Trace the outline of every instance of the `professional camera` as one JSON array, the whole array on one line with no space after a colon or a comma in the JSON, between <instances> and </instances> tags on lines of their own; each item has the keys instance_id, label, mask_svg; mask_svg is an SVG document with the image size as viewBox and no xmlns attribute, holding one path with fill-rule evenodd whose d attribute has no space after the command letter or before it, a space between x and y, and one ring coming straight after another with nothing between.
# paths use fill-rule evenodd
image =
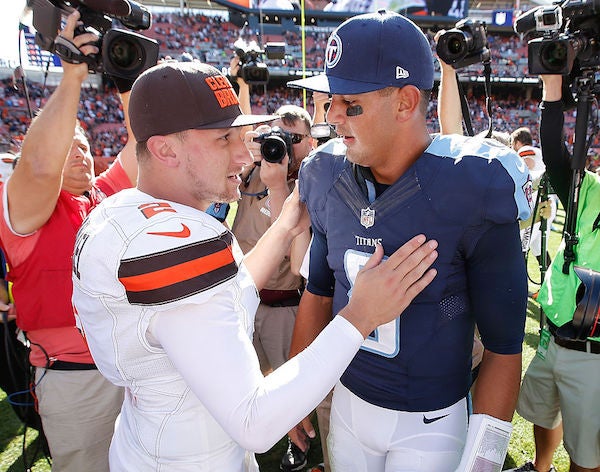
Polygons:
<instances>
[{"instance_id":1,"label":"professional camera","mask_svg":"<svg viewBox=\"0 0 600 472\"><path fill-rule=\"evenodd\" d=\"M588 69L597 69L600 64L600 0L566 0L551 6L545 6L536 7L522 14L516 19L514 28L517 33L527 34L536 37L528 41L528 66L530 74L552 74L569 75L573 70Z\"/></svg>"},{"instance_id":2,"label":"professional camera","mask_svg":"<svg viewBox=\"0 0 600 472\"><path fill-rule=\"evenodd\" d=\"M259 60L262 55L266 55L268 59L285 59L285 43L268 43L263 51L254 40L248 43L240 37L234 44L235 51L240 60L241 66L239 70L238 75L248 84L258 85L267 83L269 79L269 73L267 65Z\"/></svg>"},{"instance_id":3,"label":"professional camera","mask_svg":"<svg viewBox=\"0 0 600 472\"><path fill-rule=\"evenodd\" d=\"M130 29L137 30L147 30L151 24L151 13L142 5L131 0L28 0L28 6L33 10L33 25L36 30L35 42L43 49L55 53L68 63L87 63L90 73L103 72L112 76L127 79L134 79L143 71L156 64L158 57L158 42L135 32L113 27L113 19ZM95 55L83 55L74 44L57 34L66 18L75 9L79 10L83 27L76 28L76 35L87 31L100 35L99 53Z\"/></svg>"},{"instance_id":4,"label":"professional camera","mask_svg":"<svg viewBox=\"0 0 600 472\"><path fill-rule=\"evenodd\" d=\"M470 19L466 18L455 24L455 28L445 31L438 39L436 49L437 54L441 60L455 69L459 69L473 64L490 59L490 52L488 46L486 32L487 28L485 22L474 21Z\"/></svg>"},{"instance_id":5,"label":"professional camera","mask_svg":"<svg viewBox=\"0 0 600 472\"><path fill-rule=\"evenodd\" d=\"M267 162L274 163L280 163L284 158L287 153L291 162L293 155L292 138L291 134L276 126L274 126L270 132L262 134L255 138L254 139L255 142L261 143L260 151L262 156Z\"/></svg>"}]
</instances>

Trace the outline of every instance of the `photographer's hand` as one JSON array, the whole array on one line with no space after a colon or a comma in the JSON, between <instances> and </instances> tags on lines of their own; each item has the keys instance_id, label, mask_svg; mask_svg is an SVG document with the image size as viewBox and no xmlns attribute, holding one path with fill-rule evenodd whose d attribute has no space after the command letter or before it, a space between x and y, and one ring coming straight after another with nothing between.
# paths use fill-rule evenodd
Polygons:
<instances>
[{"instance_id":1,"label":"photographer's hand","mask_svg":"<svg viewBox=\"0 0 600 472\"><path fill-rule=\"evenodd\" d=\"M95 45L99 40L98 35L88 32L75 36L75 29L79 26L84 26L80 19L80 15L79 11L75 10L68 17L64 28L59 35L77 47L83 55L99 54L99 48ZM64 75L63 79L71 77L77 79L81 83L88 77L88 65L85 63L76 64L61 60Z\"/></svg>"},{"instance_id":2,"label":"photographer's hand","mask_svg":"<svg viewBox=\"0 0 600 472\"><path fill-rule=\"evenodd\" d=\"M253 163L257 163L261 162L262 158L260 148L261 144L255 141L255 138L264 133L270 132L270 127L267 125L261 125L255 129L257 130L253 130L247 131L244 135L244 142L246 146L252 157Z\"/></svg>"},{"instance_id":3,"label":"photographer's hand","mask_svg":"<svg viewBox=\"0 0 600 472\"><path fill-rule=\"evenodd\" d=\"M313 120L313 124L322 123L326 122L326 106L330 101L329 94L322 92L318 92L314 91L312 95L314 105Z\"/></svg>"},{"instance_id":4,"label":"photographer's hand","mask_svg":"<svg viewBox=\"0 0 600 472\"><path fill-rule=\"evenodd\" d=\"M289 157L287 153L280 163L271 163L263 159L261 152L261 144L254 139L263 134L267 134L271 132L271 127L268 125L260 125L253 131L246 132L244 136L244 141L252 156L254 162L260 164L260 179L269 191L270 206L271 214L271 222L274 222L279 215L284 202L290 193L288 182L288 171ZM246 178L251 168L245 169L241 177Z\"/></svg>"},{"instance_id":5,"label":"photographer's hand","mask_svg":"<svg viewBox=\"0 0 600 472\"><path fill-rule=\"evenodd\" d=\"M289 156L286 154L283 160L279 163L271 163L262 159L260 170L260 177L262 181L268 189L268 193L271 221L273 224L280 214L285 201L291 192L288 185L288 168Z\"/></svg>"},{"instance_id":6,"label":"photographer's hand","mask_svg":"<svg viewBox=\"0 0 600 472\"><path fill-rule=\"evenodd\" d=\"M436 54L441 69L440 84L438 94L438 115L441 134L463 134L463 129L462 124L463 118L461 109L460 96L456 73L453 67L445 62ZM446 30L441 30L436 33L434 39L437 44L439 38Z\"/></svg>"}]
</instances>

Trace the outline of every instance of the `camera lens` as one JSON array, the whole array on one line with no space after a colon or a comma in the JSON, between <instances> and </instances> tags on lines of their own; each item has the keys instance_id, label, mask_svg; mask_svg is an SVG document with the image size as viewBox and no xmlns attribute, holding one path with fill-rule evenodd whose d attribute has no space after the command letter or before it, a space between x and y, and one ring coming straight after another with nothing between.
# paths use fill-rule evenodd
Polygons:
<instances>
[{"instance_id":1,"label":"camera lens","mask_svg":"<svg viewBox=\"0 0 600 472\"><path fill-rule=\"evenodd\" d=\"M267 136L262 143L260 148L262 156L267 162L274 163L280 163L286 155L287 151L287 147L285 141L281 137L277 136Z\"/></svg>"},{"instance_id":2,"label":"camera lens","mask_svg":"<svg viewBox=\"0 0 600 472\"><path fill-rule=\"evenodd\" d=\"M461 31L448 31L440 36L436 49L438 55L446 64L453 64L459 61L465 57L469 51L469 43L465 34Z\"/></svg>"},{"instance_id":3,"label":"camera lens","mask_svg":"<svg viewBox=\"0 0 600 472\"><path fill-rule=\"evenodd\" d=\"M158 43L154 40L146 37L134 32L127 31L120 29L112 29L107 31L102 41L102 58L103 72L111 76L129 79L133 80L138 77L140 73L156 64L159 50Z\"/></svg>"},{"instance_id":4,"label":"camera lens","mask_svg":"<svg viewBox=\"0 0 600 472\"><path fill-rule=\"evenodd\" d=\"M563 71L567 64L568 52L568 45L564 42L552 42L544 45L540 51L540 60L543 66L550 72L558 72Z\"/></svg>"},{"instance_id":5,"label":"camera lens","mask_svg":"<svg viewBox=\"0 0 600 472\"><path fill-rule=\"evenodd\" d=\"M456 37L451 37L448 43L448 51L449 51L451 55L457 55L461 54L464 48L464 43L460 38Z\"/></svg>"},{"instance_id":6,"label":"camera lens","mask_svg":"<svg viewBox=\"0 0 600 472\"><path fill-rule=\"evenodd\" d=\"M242 67L242 77L247 84L266 84L269 79L269 72L267 67L264 63L253 62L246 64Z\"/></svg>"},{"instance_id":7,"label":"camera lens","mask_svg":"<svg viewBox=\"0 0 600 472\"><path fill-rule=\"evenodd\" d=\"M144 52L138 43L126 37L119 37L109 45L109 57L113 64L114 64L121 69L129 70L134 69L144 62L142 59Z\"/></svg>"}]
</instances>

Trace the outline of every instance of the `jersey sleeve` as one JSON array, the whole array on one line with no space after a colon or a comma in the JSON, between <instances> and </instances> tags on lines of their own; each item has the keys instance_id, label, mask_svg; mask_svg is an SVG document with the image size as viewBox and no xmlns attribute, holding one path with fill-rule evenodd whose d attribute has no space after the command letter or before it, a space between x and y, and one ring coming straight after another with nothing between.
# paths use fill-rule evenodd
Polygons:
<instances>
[{"instance_id":1,"label":"jersey sleeve","mask_svg":"<svg viewBox=\"0 0 600 472\"><path fill-rule=\"evenodd\" d=\"M309 249L310 253L309 258L309 269L308 280L306 289L312 294L328 297L333 297L335 281L333 272L327 262L327 243L325 235L323 233L315 231Z\"/></svg>"},{"instance_id":2,"label":"jersey sleeve","mask_svg":"<svg viewBox=\"0 0 600 472\"><path fill-rule=\"evenodd\" d=\"M500 354L512 354L521 352L524 333L527 304L527 278L525 262L521 250L517 223L493 225L482 235L478 239L469 257L468 272L470 297L483 344L488 350Z\"/></svg>"},{"instance_id":3,"label":"jersey sleeve","mask_svg":"<svg viewBox=\"0 0 600 472\"><path fill-rule=\"evenodd\" d=\"M235 279L243 256L231 232L213 218L203 212L186 212L178 206L165 202L150 202L113 205L113 200L127 199L122 192L105 200L88 216L77 236L74 258L74 274L83 290L96 296L104 296L117 300L123 297L132 305L152 307L156 310L164 310L185 300L202 301L225 289ZM80 260L98 269L92 271L80 266ZM137 211L129 211L132 205L137 205ZM108 225L105 231L100 229Z\"/></svg>"},{"instance_id":4,"label":"jersey sleeve","mask_svg":"<svg viewBox=\"0 0 600 472\"><path fill-rule=\"evenodd\" d=\"M151 325L152 334L160 343L193 392L227 433L244 448L257 452L265 452L303 418L324 398L357 352L363 340L359 332L343 317L336 317L308 348L265 377L261 373L257 357L250 338L245 333L236 313L226 307L186 304L174 310L160 313ZM197 315L202 309L202 316Z\"/></svg>"},{"instance_id":5,"label":"jersey sleeve","mask_svg":"<svg viewBox=\"0 0 600 472\"><path fill-rule=\"evenodd\" d=\"M313 294L321 296L332 297L335 283L334 274L327 261L328 251L326 232L325 214L323 210L327 203L328 194L336 180L348 164L341 153L343 148L339 141L334 139L323 145L303 161L299 174L299 186L300 200L306 204L311 220L311 228L313 232L313 238L310 246L309 265L309 275L306 289Z\"/></svg>"}]
</instances>

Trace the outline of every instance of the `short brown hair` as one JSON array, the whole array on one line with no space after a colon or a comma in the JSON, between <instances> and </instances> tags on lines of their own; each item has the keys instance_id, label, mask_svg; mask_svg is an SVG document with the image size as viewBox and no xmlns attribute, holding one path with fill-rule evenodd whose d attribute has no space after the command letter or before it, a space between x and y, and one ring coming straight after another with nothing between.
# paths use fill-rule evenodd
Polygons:
<instances>
[{"instance_id":1,"label":"short brown hair","mask_svg":"<svg viewBox=\"0 0 600 472\"><path fill-rule=\"evenodd\" d=\"M524 145L528 145L531 146L533 142L532 135L530 129L526 127L521 127L514 131L511 135L511 145L518 141Z\"/></svg>"},{"instance_id":2,"label":"short brown hair","mask_svg":"<svg viewBox=\"0 0 600 472\"><path fill-rule=\"evenodd\" d=\"M312 125L312 120L309 113L303 108L295 105L283 105L276 110L274 114L280 117L281 121L288 126L294 126L298 121L303 122L308 132Z\"/></svg>"}]
</instances>

